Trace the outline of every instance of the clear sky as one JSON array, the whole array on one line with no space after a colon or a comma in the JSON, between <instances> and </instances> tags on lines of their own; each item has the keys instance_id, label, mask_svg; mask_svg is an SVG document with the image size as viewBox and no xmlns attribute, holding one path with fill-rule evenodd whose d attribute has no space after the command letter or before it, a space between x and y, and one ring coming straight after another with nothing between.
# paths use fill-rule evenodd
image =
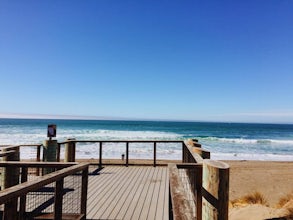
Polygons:
<instances>
[{"instance_id":1,"label":"clear sky","mask_svg":"<svg viewBox=\"0 0 293 220\"><path fill-rule=\"evenodd\" d=\"M247 0L243 1L161 0L28 0L0 0L0 116L15 114L36 115L34 114L49 115L100 116L108 118L121 118L221 121L273 122L293 123L293 0Z\"/></svg>"}]
</instances>

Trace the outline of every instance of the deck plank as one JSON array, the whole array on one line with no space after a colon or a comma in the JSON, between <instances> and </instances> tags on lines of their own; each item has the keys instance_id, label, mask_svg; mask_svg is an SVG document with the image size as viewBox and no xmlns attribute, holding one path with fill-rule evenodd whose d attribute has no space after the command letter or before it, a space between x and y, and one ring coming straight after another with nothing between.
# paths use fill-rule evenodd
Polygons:
<instances>
[{"instance_id":1,"label":"deck plank","mask_svg":"<svg viewBox=\"0 0 293 220\"><path fill-rule=\"evenodd\" d=\"M118 218L118 216L122 216L124 220L125 219L130 219L135 208L135 204L136 205L139 198L139 196L142 190L144 185L143 185L147 178L150 172L150 169L148 169L144 168L141 173L139 179L131 190L129 191L128 198L123 205L120 210L116 218Z\"/></svg>"},{"instance_id":2,"label":"deck plank","mask_svg":"<svg viewBox=\"0 0 293 220\"><path fill-rule=\"evenodd\" d=\"M151 180L153 179L154 175L154 168L151 168L151 171L149 176L144 184L143 189L141 193L136 206L133 214L131 218L132 219L138 219L145 218L141 216L142 211L144 207L144 204L148 194L149 190L151 186Z\"/></svg>"},{"instance_id":3,"label":"deck plank","mask_svg":"<svg viewBox=\"0 0 293 220\"><path fill-rule=\"evenodd\" d=\"M144 198L143 193L146 188L146 184L148 180L152 175L152 169L151 167L147 167L142 180L141 181L138 188L136 192L131 199L132 199L127 211L123 217L123 219L129 219L133 218L133 214L134 216L136 209L137 211L137 204L138 206L139 202L143 202Z\"/></svg>"},{"instance_id":4,"label":"deck plank","mask_svg":"<svg viewBox=\"0 0 293 220\"><path fill-rule=\"evenodd\" d=\"M130 192L136 189L139 182L139 180L142 175L143 168L140 168L135 174L130 184L126 186L127 188L125 189L124 190L122 195L113 202L113 206L116 208L113 208L109 216L108 215L108 219L116 219L119 214L122 210L124 212L128 209L123 209L123 206L131 201ZM129 188L128 187L132 189L130 190L126 189Z\"/></svg>"},{"instance_id":5,"label":"deck plank","mask_svg":"<svg viewBox=\"0 0 293 220\"><path fill-rule=\"evenodd\" d=\"M115 187L115 178L119 175L125 175L127 174L127 170L123 169L123 167L118 167L110 172L106 172L97 176L92 176L91 180L94 184L89 189L88 187L88 195L90 195L92 191L93 192L95 193L94 197L88 197L88 211L89 209L88 215L90 216L86 217L91 219L91 216L98 216L97 213L103 206L104 203L112 192L112 191ZM103 178L107 178L103 185L99 184L99 181L103 179ZM99 219L100 217L96 218ZM96 182L97 185L95 185Z\"/></svg>"},{"instance_id":6,"label":"deck plank","mask_svg":"<svg viewBox=\"0 0 293 220\"><path fill-rule=\"evenodd\" d=\"M166 176L165 187L163 190L165 191L164 195L164 199L162 199L162 200L164 204L163 214L163 218L160 219L167 219L165 220L169 219L169 170L167 169L164 171L166 172Z\"/></svg>"},{"instance_id":7,"label":"deck plank","mask_svg":"<svg viewBox=\"0 0 293 220\"><path fill-rule=\"evenodd\" d=\"M116 183L114 185L112 189L111 193L104 202L102 207L100 208L96 214L97 216L101 216L98 218L105 219L109 219L109 217L108 217L111 213L113 209L117 209L116 203L121 196L126 190L130 190L132 187L132 180L136 173L132 171L136 171L132 168L128 168L126 175L120 176L122 175L117 175L115 179L111 180Z\"/></svg>"},{"instance_id":8,"label":"deck plank","mask_svg":"<svg viewBox=\"0 0 293 220\"><path fill-rule=\"evenodd\" d=\"M157 205L158 192L157 194L155 194L157 186L158 188L160 184L158 181L159 169L158 167L154 173L154 175L151 181L150 182L150 187L147 194L144 204L141 214L140 219L154 219L155 217L156 208L155 208ZM152 204L154 205L152 209Z\"/></svg>"},{"instance_id":9,"label":"deck plank","mask_svg":"<svg viewBox=\"0 0 293 220\"><path fill-rule=\"evenodd\" d=\"M149 218L152 219L163 219L164 207L164 203L165 203L164 199L165 189L165 181L167 181L166 176L166 169L160 169L160 173L157 181L159 181L155 188L154 195L157 195L156 199L156 203L153 202L151 208L150 206L150 210L155 210L154 212L150 212L150 214Z\"/></svg>"},{"instance_id":10,"label":"deck plank","mask_svg":"<svg viewBox=\"0 0 293 220\"><path fill-rule=\"evenodd\" d=\"M156 220L169 219L167 206L168 204L168 195L167 195L169 183L166 167L131 167L107 166L99 172L99 175L89 175L87 219L150 219Z\"/></svg>"}]
</instances>

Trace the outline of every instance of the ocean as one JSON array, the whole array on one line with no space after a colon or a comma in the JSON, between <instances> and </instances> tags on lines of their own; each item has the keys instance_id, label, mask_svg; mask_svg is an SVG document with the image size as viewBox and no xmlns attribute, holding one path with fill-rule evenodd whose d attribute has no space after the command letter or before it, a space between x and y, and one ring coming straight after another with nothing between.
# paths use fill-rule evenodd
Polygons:
<instances>
[{"instance_id":1,"label":"ocean","mask_svg":"<svg viewBox=\"0 0 293 220\"><path fill-rule=\"evenodd\" d=\"M121 121L99 120L75 120L31 119L0 119L0 145L17 144L38 144L47 139L47 124L57 124L57 141L63 141L69 138L75 138L78 140L182 140L190 138L197 138L203 147L211 152L211 158L219 160L261 160L284 161L293 161L293 124L263 124L241 123L219 123L197 122L180 122L158 121ZM162 143L157 145L157 159L182 159L181 144L166 144ZM130 151L130 158L138 158L151 159L153 154L152 148L152 144L131 143L129 147ZM90 143L86 144L78 144L76 158L98 158L98 143ZM121 158L121 154L125 153L125 143L118 144L108 143L103 146L103 158ZM26 147L21 150L21 158L31 158L35 151L35 148L31 147ZM64 151L63 147L61 150L61 158Z\"/></svg>"}]
</instances>

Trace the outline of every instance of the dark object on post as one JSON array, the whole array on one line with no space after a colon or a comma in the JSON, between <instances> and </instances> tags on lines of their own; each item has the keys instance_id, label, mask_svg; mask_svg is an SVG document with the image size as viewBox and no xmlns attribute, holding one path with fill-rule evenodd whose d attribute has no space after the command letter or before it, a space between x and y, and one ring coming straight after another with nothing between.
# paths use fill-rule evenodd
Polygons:
<instances>
[{"instance_id":1,"label":"dark object on post","mask_svg":"<svg viewBox=\"0 0 293 220\"><path fill-rule=\"evenodd\" d=\"M48 127L47 134L47 138L48 136L51 140L52 137L56 137L56 132L57 134L56 130L57 126L54 124L49 124Z\"/></svg>"}]
</instances>

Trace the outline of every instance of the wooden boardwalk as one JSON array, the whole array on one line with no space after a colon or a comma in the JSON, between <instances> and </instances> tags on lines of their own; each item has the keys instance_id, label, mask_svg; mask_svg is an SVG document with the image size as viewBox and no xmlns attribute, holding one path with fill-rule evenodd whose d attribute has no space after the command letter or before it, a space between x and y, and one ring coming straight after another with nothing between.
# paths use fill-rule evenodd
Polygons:
<instances>
[{"instance_id":1,"label":"wooden boardwalk","mask_svg":"<svg viewBox=\"0 0 293 220\"><path fill-rule=\"evenodd\" d=\"M142 219L156 219L158 220L169 219L169 186L168 171L167 167L147 167L141 166L133 167L107 166L98 173L98 175L89 175L87 210L87 219L124 219L126 220L131 219L135 220Z\"/></svg>"}]
</instances>

